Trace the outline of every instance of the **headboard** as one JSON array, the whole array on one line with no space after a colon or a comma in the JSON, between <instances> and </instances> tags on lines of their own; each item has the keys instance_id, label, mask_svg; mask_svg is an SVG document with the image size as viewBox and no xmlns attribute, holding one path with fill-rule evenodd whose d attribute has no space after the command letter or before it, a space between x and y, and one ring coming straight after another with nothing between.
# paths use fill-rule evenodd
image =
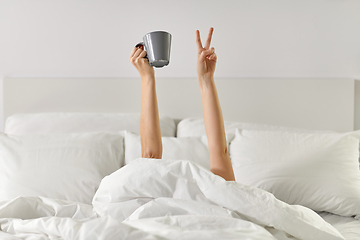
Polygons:
<instances>
[{"instance_id":1,"label":"headboard","mask_svg":"<svg viewBox=\"0 0 360 240\"><path fill-rule=\"evenodd\" d=\"M354 79L215 79L225 120L258 123L319 130L350 131L354 129ZM126 112L131 113L140 112L141 102L141 79L92 78L4 78L4 118L16 113L55 112ZM189 117L202 117L202 108L200 94L197 79L157 79L157 91L160 113L178 119Z\"/></svg>"}]
</instances>

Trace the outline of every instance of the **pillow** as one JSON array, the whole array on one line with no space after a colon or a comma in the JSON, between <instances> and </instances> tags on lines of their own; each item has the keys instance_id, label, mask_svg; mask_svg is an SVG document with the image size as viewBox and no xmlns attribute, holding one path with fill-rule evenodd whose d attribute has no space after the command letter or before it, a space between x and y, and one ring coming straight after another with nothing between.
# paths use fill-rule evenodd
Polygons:
<instances>
[{"instance_id":1,"label":"pillow","mask_svg":"<svg viewBox=\"0 0 360 240\"><path fill-rule=\"evenodd\" d=\"M301 132L320 132L318 133L331 132L329 131L317 131L302 129L286 127L252 123L234 122L228 121L224 121L225 132L229 135L234 135L237 128L241 129L254 130L265 130L278 131ZM205 129L204 120L199 118L187 118L182 120L178 123L177 130L177 137L192 137L206 135Z\"/></svg>"},{"instance_id":2,"label":"pillow","mask_svg":"<svg viewBox=\"0 0 360 240\"><path fill-rule=\"evenodd\" d=\"M290 204L297 204L305 206L317 211L325 211L344 216L351 216L356 215L360 218L360 175L358 159L359 155L359 141L360 131L342 134L299 133L268 131L237 130L236 135L230 146L230 153L235 175L236 181L248 185L255 186L273 193L277 198Z\"/></svg>"},{"instance_id":3,"label":"pillow","mask_svg":"<svg viewBox=\"0 0 360 240\"><path fill-rule=\"evenodd\" d=\"M182 138L168 137L162 137L163 149L162 159L185 160L189 160L194 162L206 168L206 169L210 169L210 160L206 135L201 137ZM140 135L125 131L125 165L141 157L141 146Z\"/></svg>"},{"instance_id":4,"label":"pillow","mask_svg":"<svg viewBox=\"0 0 360 240\"><path fill-rule=\"evenodd\" d=\"M140 113L36 113L34 114L16 114L7 118L5 128L5 133L14 135L37 134L55 134L87 132L117 132L126 130L139 133L140 127ZM176 127L175 122L172 118L165 116L160 116L160 122L161 132L163 136L170 136L174 137L176 133Z\"/></svg>"},{"instance_id":5,"label":"pillow","mask_svg":"<svg viewBox=\"0 0 360 240\"><path fill-rule=\"evenodd\" d=\"M13 199L19 196L38 196L58 199L69 200L90 204L102 178L110 174L120 168L123 164L123 138L120 134L106 133L80 133L78 134L56 135L25 135L21 136L0 134L0 201Z\"/></svg>"}]
</instances>

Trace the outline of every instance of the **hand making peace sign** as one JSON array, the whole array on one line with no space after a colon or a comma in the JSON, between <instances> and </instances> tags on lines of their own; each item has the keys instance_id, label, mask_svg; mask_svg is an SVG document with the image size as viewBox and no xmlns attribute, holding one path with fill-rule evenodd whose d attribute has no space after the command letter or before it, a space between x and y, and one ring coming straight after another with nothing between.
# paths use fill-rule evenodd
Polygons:
<instances>
[{"instance_id":1,"label":"hand making peace sign","mask_svg":"<svg viewBox=\"0 0 360 240\"><path fill-rule=\"evenodd\" d=\"M217 59L217 56L213 47L210 48L210 47L212 36L214 29L211 27L209 31L207 39L204 47L203 48L202 43L200 37L200 33L198 29L196 32L197 54L197 68L198 76L202 78L207 77L212 77L214 73Z\"/></svg>"}]
</instances>

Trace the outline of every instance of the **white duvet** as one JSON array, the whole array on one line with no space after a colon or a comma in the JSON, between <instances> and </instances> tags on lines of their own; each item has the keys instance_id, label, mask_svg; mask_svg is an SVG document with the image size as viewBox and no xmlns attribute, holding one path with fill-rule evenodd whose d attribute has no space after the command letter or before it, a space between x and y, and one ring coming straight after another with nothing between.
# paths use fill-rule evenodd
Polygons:
<instances>
[{"instance_id":1,"label":"white duvet","mask_svg":"<svg viewBox=\"0 0 360 240\"><path fill-rule=\"evenodd\" d=\"M228 182L205 169L189 161L158 160L150 159L138 159L103 179L91 205L67 201L38 197L20 197L10 201L0 203L0 239L125 239L263 239L302 239L331 240L344 239L339 232L313 211L304 207L287 204L278 200L271 194L259 189L232 182Z\"/></svg>"}]
</instances>

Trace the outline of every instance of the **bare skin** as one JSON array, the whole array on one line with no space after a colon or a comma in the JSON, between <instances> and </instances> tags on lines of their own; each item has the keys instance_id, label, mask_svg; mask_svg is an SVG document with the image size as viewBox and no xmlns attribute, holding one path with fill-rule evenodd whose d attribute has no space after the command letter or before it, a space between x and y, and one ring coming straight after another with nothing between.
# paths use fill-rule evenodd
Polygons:
<instances>
[{"instance_id":1,"label":"bare skin","mask_svg":"<svg viewBox=\"0 0 360 240\"><path fill-rule=\"evenodd\" d=\"M144 58L146 55L146 50L145 52L142 46L138 48L133 48L130 56L129 61L133 64L140 74L142 82L142 98L141 107L140 130L141 142L142 158L153 158L162 159L162 143L160 125L158 109L157 97L156 92L155 73L153 68L149 64L148 59Z\"/></svg>"},{"instance_id":2,"label":"bare skin","mask_svg":"<svg viewBox=\"0 0 360 240\"><path fill-rule=\"evenodd\" d=\"M214 75L217 58L214 48L210 48L212 36L214 29L210 28L208 36L204 46L202 45L200 37L200 32L196 30L197 58L197 70L198 78L201 94L206 132L208 139L210 158L210 168L213 173L222 177L228 181L234 181L235 179L227 147L223 121L223 117L214 80ZM154 69L148 64L148 59L144 58L147 55L142 46L132 50L129 61L133 64L140 74L142 81L142 94L141 117L140 128L142 152L142 157L147 158L162 158L162 144L156 93L155 82L155 76Z\"/></svg>"},{"instance_id":3,"label":"bare skin","mask_svg":"<svg viewBox=\"0 0 360 240\"><path fill-rule=\"evenodd\" d=\"M200 32L196 30L197 58L197 71L203 107L203 112L206 132L208 140L210 159L210 168L213 173L222 177L228 181L235 181L235 179L232 166L227 147L223 117L214 79L214 74L217 60L217 56L213 47L210 47L212 36L214 29L210 28L207 39L203 47L200 37Z\"/></svg>"}]
</instances>

